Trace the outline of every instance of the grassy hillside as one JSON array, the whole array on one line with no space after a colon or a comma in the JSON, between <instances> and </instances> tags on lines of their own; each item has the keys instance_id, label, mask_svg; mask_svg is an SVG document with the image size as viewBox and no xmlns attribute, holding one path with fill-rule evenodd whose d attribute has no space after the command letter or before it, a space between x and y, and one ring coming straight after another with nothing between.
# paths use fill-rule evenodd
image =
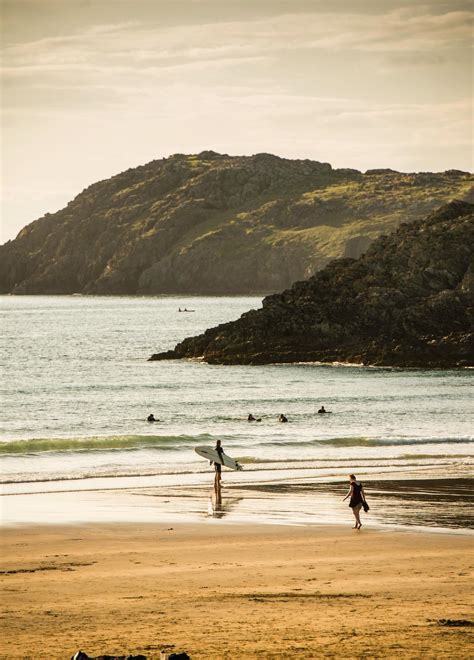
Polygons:
<instances>
[{"instance_id":1,"label":"grassy hillside","mask_svg":"<svg viewBox=\"0 0 474 660\"><path fill-rule=\"evenodd\" d=\"M176 293L240 293L277 291L313 274L333 258L343 256L358 257L378 235L390 232L402 222L413 221L452 199L472 200L472 175L456 171L406 174L387 170L373 170L363 173L349 169L333 170L329 164L305 160L288 160L265 154L248 157L234 157L203 151L197 155L177 155L135 168L90 186L59 212L47 215L24 228L16 239L0 247L0 291L16 293L50 293L143 294Z\"/></svg>"}]
</instances>

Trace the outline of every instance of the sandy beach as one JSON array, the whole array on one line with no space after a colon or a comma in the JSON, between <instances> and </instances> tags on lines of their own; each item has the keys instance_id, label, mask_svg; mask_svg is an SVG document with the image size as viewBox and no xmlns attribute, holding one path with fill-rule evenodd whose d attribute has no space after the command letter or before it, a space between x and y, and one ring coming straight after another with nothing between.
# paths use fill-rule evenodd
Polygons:
<instances>
[{"instance_id":1,"label":"sandy beach","mask_svg":"<svg viewBox=\"0 0 474 660\"><path fill-rule=\"evenodd\" d=\"M346 526L234 525L218 519L199 524L102 524L83 526L9 526L2 531L2 658L68 658L80 648L90 655L143 653L147 658L160 658L160 651L185 651L193 658L351 658L368 657L439 658L468 658L473 627L441 625L440 620L471 620L470 596L473 536L372 530L364 527L359 533Z\"/></svg>"}]
</instances>

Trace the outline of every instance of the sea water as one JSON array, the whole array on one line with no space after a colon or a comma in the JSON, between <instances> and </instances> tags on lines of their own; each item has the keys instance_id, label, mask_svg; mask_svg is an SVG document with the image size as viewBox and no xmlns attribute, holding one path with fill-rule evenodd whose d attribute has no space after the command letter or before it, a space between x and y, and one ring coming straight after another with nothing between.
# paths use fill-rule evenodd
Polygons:
<instances>
[{"instance_id":1,"label":"sea water","mask_svg":"<svg viewBox=\"0 0 474 660\"><path fill-rule=\"evenodd\" d=\"M345 479L348 473L465 477L469 474L473 447L472 370L409 370L342 365L294 364L255 366L217 366L194 360L148 362L150 354L172 348L178 341L261 306L261 297L174 297L1 296L0 301L1 325L1 405L0 470L4 493L54 490L54 482L73 483L75 490L89 490L98 487L97 479L141 479L153 477L153 486L204 483L209 477L209 465L192 450L198 445L213 445L219 437L226 452L246 466L238 475L242 483L274 483L310 479ZM289 418L287 425L277 422L281 412ZM151 412L160 421L152 424L145 420ZM324 416L317 412L322 404L331 413ZM262 422L246 422L250 412Z\"/></svg>"}]
</instances>

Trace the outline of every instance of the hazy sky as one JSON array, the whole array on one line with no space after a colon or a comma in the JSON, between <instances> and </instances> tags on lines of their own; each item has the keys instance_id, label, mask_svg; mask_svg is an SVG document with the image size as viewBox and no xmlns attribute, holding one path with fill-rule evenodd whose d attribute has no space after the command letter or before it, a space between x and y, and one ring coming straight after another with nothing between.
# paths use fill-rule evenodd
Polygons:
<instances>
[{"instance_id":1,"label":"hazy sky","mask_svg":"<svg viewBox=\"0 0 474 660\"><path fill-rule=\"evenodd\" d=\"M91 183L143 163L177 152L192 153L207 149L233 154L251 154L264 151L287 157L308 158L328 162L337 167L389 167L406 171L458 169L472 169L471 137L472 89L472 3L466 1L306 0L1 0L3 32L2 83L2 242L15 236L21 227L48 211L54 212Z\"/></svg>"}]
</instances>

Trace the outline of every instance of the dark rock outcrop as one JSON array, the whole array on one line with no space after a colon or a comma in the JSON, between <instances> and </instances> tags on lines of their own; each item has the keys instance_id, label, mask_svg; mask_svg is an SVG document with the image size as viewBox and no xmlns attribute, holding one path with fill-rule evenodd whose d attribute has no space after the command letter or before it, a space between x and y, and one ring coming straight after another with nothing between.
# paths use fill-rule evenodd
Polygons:
<instances>
[{"instance_id":1,"label":"dark rock outcrop","mask_svg":"<svg viewBox=\"0 0 474 660\"><path fill-rule=\"evenodd\" d=\"M337 259L307 281L295 283L289 290L264 298L262 309L246 312L240 319L208 330L202 335L184 340L174 350L152 356L150 360L173 359L187 357L202 358L209 363L230 364L258 364L278 362L338 361L368 364L416 367L444 367L474 365L473 303L474 291L474 205L457 201L444 206L425 220L403 225L390 236L380 236L359 260Z\"/></svg>"},{"instance_id":2,"label":"dark rock outcrop","mask_svg":"<svg viewBox=\"0 0 474 660\"><path fill-rule=\"evenodd\" d=\"M179 293L219 294L279 291L298 280L311 276L333 258L345 256L358 257L378 235L392 231L402 222L421 218L433 209L454 198L467 199L472 191L472 175L462 172L406 174L384 169L363 173L350 169L333 169L329 164L306 160L287 160L268 154L260 154L250 157L232 157L206 151L194 156L180 154L135 168L90 186L60 211L45 216L25 227L16 238L0 247L0 293L29 294L146 294Z\"/></svg>"}]
</instances>

